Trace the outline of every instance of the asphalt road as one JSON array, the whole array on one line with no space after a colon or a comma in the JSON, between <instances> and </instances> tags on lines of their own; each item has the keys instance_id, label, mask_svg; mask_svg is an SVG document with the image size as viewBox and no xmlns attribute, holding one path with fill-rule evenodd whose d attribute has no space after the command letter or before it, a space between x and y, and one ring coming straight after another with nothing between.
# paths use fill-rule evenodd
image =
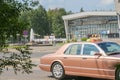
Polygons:
<instances>
[{"instance_id":1,"label":"asphalt road","mask_svg":"<svg viewBox=\"0 0 120 80\"><path fill-rule=\"evenodd\" d=\"M15 75L13 70L11 69L7 70L9 71L3 71L5 72L0 75L0 80L57 80L53 78L51 74L51 73L40 70L38 66L37 67L33 67L33 73L29 74L30 75L26 74L18 73L19 74ZM39 59L41 56L55 52L60 46L45 46L43 47L31 47L32 50L30 51L34 54L31 55L33 63L37 65L39 65ZM102 79L95 79L91 78L79 77L72 76L68 76L63 80L104 80Z\"/></svg>"}]
</instances>

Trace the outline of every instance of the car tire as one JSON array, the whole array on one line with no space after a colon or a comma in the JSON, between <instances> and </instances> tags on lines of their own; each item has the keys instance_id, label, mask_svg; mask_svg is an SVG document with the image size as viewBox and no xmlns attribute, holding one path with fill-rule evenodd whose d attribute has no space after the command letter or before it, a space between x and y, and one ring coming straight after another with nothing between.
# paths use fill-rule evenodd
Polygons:
<instances>
[{"instance_id":1,"label":"car tire","mask_svg":"<svg viewBox=\"0 0 120 80\"><path fill-rule=\"evenodd\" d=\"M54 77L59 80L63 79L65 76L65 72L63 67L59 62L55 62L52 66L52 70L51 70L53 77Z\"/></svg>"},{"instance_id":2,"label":"car tire","mask_svg":"<svg viewBox=\"0 0 120 80\"><path fill-rule=\"evenodd\" d=\"M115 76L115 80L120 80L120 69L119 67L116 71Z\"/></svg>"}]
</instances>

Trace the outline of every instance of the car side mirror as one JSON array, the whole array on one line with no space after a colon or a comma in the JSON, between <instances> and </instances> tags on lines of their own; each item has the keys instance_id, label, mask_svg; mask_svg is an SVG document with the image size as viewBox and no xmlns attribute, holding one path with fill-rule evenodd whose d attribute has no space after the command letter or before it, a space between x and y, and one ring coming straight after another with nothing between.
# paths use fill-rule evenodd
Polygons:
<instances>
[{"instance_id":1,"label":"car side mirror","mask_svg":"<svg viewBox=\"0 0 120 80\"><path fill-rule=\"evenodd\" d=\"M103 55L102 54L98 52L94 54L94 55L99 57Z\"/></svg>"}]
</instances>

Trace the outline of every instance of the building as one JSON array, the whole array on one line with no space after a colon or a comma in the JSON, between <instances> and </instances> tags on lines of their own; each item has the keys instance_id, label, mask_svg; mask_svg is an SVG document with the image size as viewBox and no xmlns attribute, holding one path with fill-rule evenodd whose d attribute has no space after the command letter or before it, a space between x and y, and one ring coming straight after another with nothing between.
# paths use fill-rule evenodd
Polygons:
<instances>
[{"instance_id":1,"label":"building","mask_svg":"<svg viewBox=\"0 0 120 80\"><path fill-rule=\"evenodd\" d=\"M80 13L73 14L69 15L66 15L62 17L64 21L66 34L67 39L71 39L76 38L74 39L79 39L83 37L87 37L92 34L98 34L103 38L119 38L119 31L118 20L116 12L82 12Z\"/></svg>"},{"instance_id":2,"label":"building","mask_svg":"<svg viewBox=\"0 0 120 80\"><path fill-rule=\"evenodd\" d=\"M120 16L120 0L115 0L115 5L116 11Z\"/></svg>"},{"instance_id":3,"label":"building","mask_svg":"<svg viewBox=\"0 0 120 80\"><path fill-rule=\"evenodd\" d=\"M114 0L115 2L115 7L118 19L118 20L119 30L120 28L120 0Z\"/></svg>"}]
</instances>

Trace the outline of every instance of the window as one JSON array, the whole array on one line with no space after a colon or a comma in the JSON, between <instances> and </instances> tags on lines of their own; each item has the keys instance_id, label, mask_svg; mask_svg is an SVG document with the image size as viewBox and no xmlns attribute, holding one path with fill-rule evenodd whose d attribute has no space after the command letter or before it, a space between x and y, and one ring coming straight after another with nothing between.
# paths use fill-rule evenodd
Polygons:
<instances>
[{"instance_id":1,"label":"window","mask_svg":"<svg viewBox=\"0 0 120 80\"><path fill-rule=\"evenodd\" d=\"M96 53L94 52L99 52L99 50L97 49L98 48L93 45L89 44L85 44L84 47L83 51L83 55L94 55Z\"/></svg>"},{"instance_id":2,"label":"window","mask_svg":"<svg viewBox=\"0 0 120 80\"><path fill-rule=\"evenodd\" d=\"M83 45L79 44L72 44L74 45L70 45L65 51L64 54L71 55L80 55L81 51L81 46Z\"/></svg>"},{"instance_id":3,"label":"window","mask_svg":"<svg viewBox=\"0 0 120 80\"><path fill-rule=\"evenodd\" d=\"M120 52L120 45L116 43L112 42L105 42L103 43L99 43L98 46L99 46L104 50L106 54L117 52Z\"/></svg>"}]
</instances>

